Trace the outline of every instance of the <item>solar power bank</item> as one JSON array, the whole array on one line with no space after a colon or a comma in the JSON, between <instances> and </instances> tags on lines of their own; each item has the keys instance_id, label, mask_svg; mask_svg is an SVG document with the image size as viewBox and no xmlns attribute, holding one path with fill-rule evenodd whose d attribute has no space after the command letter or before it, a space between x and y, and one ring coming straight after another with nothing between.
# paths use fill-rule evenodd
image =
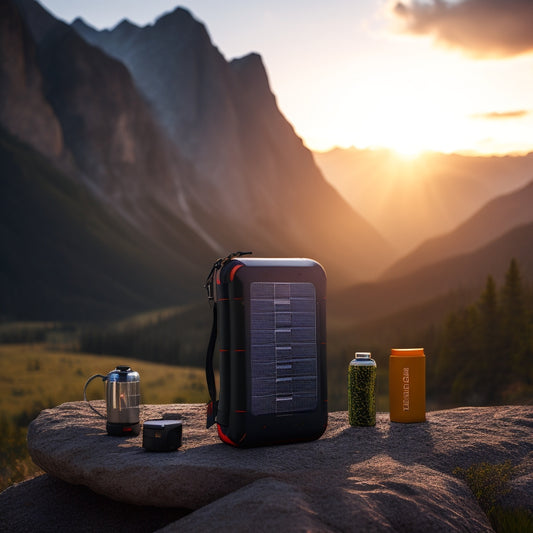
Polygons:
<instances>
[{"instance_id":1,"label":"solar power bank","mask_svg":"<svg viewBox=\"0 0 533 533\"><path fill-rule=\"evenodd\" d=\"M218 401L213 403L219 436L224 442L237 446L253 446L313 440L321 436L327 425L326 330L326 275L320 264L310 259L254 258L239 257L227 260L213 275L213 296L216 310L219 347L220 393ZM207 373L213 372L208 360L206 367Z\"/></svg>"}]
</instances>

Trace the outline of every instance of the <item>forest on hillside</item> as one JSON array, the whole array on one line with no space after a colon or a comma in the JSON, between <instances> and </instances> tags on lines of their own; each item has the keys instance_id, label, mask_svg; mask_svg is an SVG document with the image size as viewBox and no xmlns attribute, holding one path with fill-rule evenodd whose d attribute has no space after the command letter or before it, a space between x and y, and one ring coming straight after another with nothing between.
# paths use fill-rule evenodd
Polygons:
<instances>
[{"instance_id":1,"label":"forest on hillside","mask_svg":"<svg viewBox=\"0 0 533 533\"><path fill-rule=\"evenodd\" d=\"M428 367L428 385L434 396L442 402L453 405L490 405L521 402L529 403L533 402L533 292L522 278L518 262L512 258L503 285L498 288L493 277L488 275L484 289L475 303L450 313L439 332L430 332L427 339L435 360Z\"/></svg>"}]
</instances>

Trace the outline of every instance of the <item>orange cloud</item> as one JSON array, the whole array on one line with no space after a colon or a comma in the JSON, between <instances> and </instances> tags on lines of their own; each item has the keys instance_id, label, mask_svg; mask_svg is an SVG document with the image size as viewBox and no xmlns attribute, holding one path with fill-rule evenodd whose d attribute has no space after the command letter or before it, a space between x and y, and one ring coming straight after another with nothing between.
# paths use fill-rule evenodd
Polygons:
<instances>
[{"instance_id":1,"label":"orange cloud","mask_svg":"<svg viewBox=\"0 0 533 533\"><path fill-rule=\"evenodd\" d=\"M496 120L521 118L529 114L531 112L527 110L515 110L511 111L498 112L496 111L491 112L475 114L470 115L471 118L480 119Z\"/></svg>"},{"instance_id":2,"label":"orange cloud","mask_svg":"<svg viewBox=\"0 0 533 533\"><path fill-rule=\"evenodd\" d=\"M533 52L533 0L461 0L455 3L448 0L432 0L428 1L413 0L409 2L396 2L391 10L402 23L402 30L409 33L424 35L432 35L439 44L460 49L465 53L476 58L502 58Z\"/></svg>"}]
</instances>

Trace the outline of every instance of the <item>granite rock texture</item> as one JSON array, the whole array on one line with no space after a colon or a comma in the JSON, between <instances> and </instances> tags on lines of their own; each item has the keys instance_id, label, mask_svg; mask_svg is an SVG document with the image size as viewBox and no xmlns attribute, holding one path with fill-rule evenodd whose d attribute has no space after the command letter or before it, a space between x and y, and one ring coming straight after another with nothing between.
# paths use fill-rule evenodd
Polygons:
<instances>
[{"instance_id":1,"label":"granite rock texture","mask_svg":"<svg viewBox=\"0 0 533 533\"><path fill-rule=\"evenodd\" d=\"M82 533L107 532L150 533L189 514L190 510L185 509L153 507L147 506L143 507L115 501L100 495L81 485L72 485L49 475L45 474L10 487L0 494L0 533Z\"/></svg>"},{"instance_id":2,"label":"granite rock texture","mask_svg":"<svg viewBox=\"0 0 533 533\"><path fill-rule=\"evenodd\" d=\"M198 531L216 523L216 531L312 530L318 531L491 531L489 522L465 483L453 474L453 469L483 462L498 463L508 460L521 468L503 502L510 507L524 507L533 512L533 406L518 406L462 408L428 413L426 424L391 424L387 414L379 413L374 428L353 428L348 425L346 412L330 413L328 429L319 441L251 449L237 449L220 442L214 429L205 430L205 405L179 405L144 406L143 419L158 418L167 413L179 414L183 421L183 445L178 451L169 453L150 453L143 450L141 436L129 438L107 437L104 423L81 401L43 411L29 427L28 446L34 461L49 474L73 485L84 485L96 493L121 502L140 506L191 509L191 513L165 526L164 531Z\"/></svg>"}]
</instances>

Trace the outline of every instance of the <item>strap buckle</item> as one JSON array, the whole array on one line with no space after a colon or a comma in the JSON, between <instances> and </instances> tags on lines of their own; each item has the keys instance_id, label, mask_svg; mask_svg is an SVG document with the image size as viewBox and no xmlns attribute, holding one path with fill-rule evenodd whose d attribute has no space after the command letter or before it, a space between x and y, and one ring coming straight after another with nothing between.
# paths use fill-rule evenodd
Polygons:
<instances>
[{"instance_id":1,"label":"strap buckle","mask_svg":"<svg viewBox=\"0 0 533 533\"><path fill-rule=\"evenodd\" d=\"M218 410L218 401L210 401L207 405L207 414L206 427L207 429L211 427L216 421L217 414Z\"/></svg>"},{"instance_id":2,"label":"strap buckle","mask_svg":"<svg viewBox=\"0 0 533 533\"><path fill-rule=\"evenodd\" d=\"M213 283L215 274L218 270L222 268L223 266L234 258L246 255L251 255L253 252L248 252L236 251L238 252L233 252L224 258L220 258L216 260L211 269L206 279L204 286L207 292L207 296L209 301L213 301L214 297Z\"/></svg>"}]
</instances>

